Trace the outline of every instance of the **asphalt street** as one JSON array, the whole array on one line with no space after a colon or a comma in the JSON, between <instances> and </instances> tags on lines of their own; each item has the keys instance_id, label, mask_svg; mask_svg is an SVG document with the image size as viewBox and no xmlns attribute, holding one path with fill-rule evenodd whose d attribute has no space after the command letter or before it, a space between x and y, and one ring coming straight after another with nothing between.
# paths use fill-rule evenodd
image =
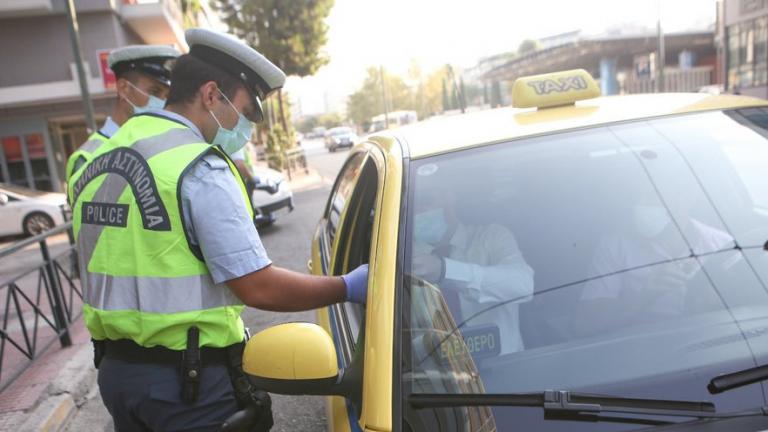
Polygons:
<instances>
[{"instance_id":1,"label":"asphalt street","mask_svg":"<svg viewBox=\"0 0 768 432\"><path fill-rule=\"evenodd\" d=\"M274 225L259 229L259 234L271 260L276 265L300 272L307 272L307 264L310 254L311 239L318 220L322 213L332 184L348 153L344 150L331 154L324 149L321 142L314 141L306 144L309 165L321 174L323 181L309 188L294 193L295 208L293 212L278 219ZM290 396L273 395L273 401L275 424L273 431L279 432L298 431L326 431L326 417L324 397ZM110 418L95 389L66 430L73 432L87 430L109 431L113 430ZM266 328L280 323L296 321L315 322L315 312L289 313L273 313L248 308L243 315L245 325L254 333Z\"/></svg>"}]
</instances>

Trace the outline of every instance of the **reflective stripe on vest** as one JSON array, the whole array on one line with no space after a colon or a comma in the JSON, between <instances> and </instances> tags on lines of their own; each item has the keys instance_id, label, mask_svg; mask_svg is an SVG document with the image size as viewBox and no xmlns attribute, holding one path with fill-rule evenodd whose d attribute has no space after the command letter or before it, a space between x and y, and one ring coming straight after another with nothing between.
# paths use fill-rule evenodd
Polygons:
<instances>
[{"instance_id":1,"label":"reflective stripe on vest","mask_svg":"<svg viewBox=\"0 0 768 432\"><path fill-rule=\"evenodd\" d=\"M200 346L226 347L243 339L243 326L240 316L243 306L225 285L214 283L198 249L188 242L179 199L182 176L201 158L212 153L226 160L241 189L245 204L247 200L245 189L234 165L219 149L210 146L186 126L171 120L150 115L138 115L130 119L110 140L108 150L94 157L77 175L68 187L73 199L74 229L80 255L83 278L85 322L94 340L130 338L142 346L159 345L178 350L186 347L186 330L193 325L200 327Z\"/></svg>"},{"instance_id":2,"label":"reflective stripe on vest","mask_svg":"<svg viewBox=\"0 0 768 432\"><path fill-rule=\"evenodd\" d=\"M77 167L77 161L82 159L86 163L92 159L92 155L105 143L108 141L108 138L97 131L90 136L86 142L81 145L78 149L71 154L67 161L65 169L66 179L68 181L81 165Z\"/></svg>"}]
</instances>

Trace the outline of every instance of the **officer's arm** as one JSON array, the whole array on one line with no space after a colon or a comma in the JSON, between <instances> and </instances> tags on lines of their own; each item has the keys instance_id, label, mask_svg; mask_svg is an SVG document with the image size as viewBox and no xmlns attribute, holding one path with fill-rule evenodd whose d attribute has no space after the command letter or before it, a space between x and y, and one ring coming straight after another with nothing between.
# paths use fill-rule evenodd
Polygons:
<instances>
[{"instance_id":1,"label":"officer's arm","mask_svg":"<svg viewBox=\"0 0 768 432\"><path fill-rule=\"evenodd\" d=\"M310 310L345 301L346 297L346 286L341 277L328 277L308 275L287 270L276 266L272 265L260 270L226 282L231 291L246 305L259 309L278 312L288 312Z\"/></svg>"}]
</instances>

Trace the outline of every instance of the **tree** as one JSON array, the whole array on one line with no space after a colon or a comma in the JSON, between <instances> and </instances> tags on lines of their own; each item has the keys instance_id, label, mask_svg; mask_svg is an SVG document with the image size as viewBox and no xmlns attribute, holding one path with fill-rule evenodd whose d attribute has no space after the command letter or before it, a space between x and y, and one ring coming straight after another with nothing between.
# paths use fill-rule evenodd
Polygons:
<instances>
[{"instance_id":1,"label":"tree","mask_svg":"<svg viewBox=\"0 0 768 432\"><path fill-rule=\"evenodd\" d=\"M413 99L411 90L402 78L385 72L381 73L378 67L368 67L367 75L361 87L354 93L348 97L347 106L347 115L350 120L366 129L372 117L384 113L384 102L381 81L383 74L384 84L386 89L387 103L388 110L396 110L413 109Z\"/></svg>"},{"instance_id":2,"label":"tree","mask_svg":"<svg viewBox=\"0 0 768 432\"><path fill-rule=\"evenodd\" d=\"M443 112L452 110L452 107L447 88L446 81L446 77L442 77L442 108Z\"/></svg>"},{"instance_id":3,"label":"tree","mask_svg":"<svg viewBox=\"0 0 768 432\"><path fill-rule=\"evenodd\" d=\"M328 27L325 21L333 5L334 0L216 0L215 6L232 33L243 40L278 66L289 76L298 76L302 77L314 74L319 68L328 63L329 58L320 51L327 42L327 33ZM278 92L278 100L281 122L284 130L289 130L283 106L284 102L282 92Z\"/></svg>"},{"instance_id":4,"label":"tree","mask_svg":"<svg viewBox=\"0 0 768 432\"><path fill-rule=\"evenodd\" d=\"M539 44L537 40L527 39L522 41L518 48L518 55L522 56L528 53L535 51L539 48Z\"/></svg>"},{"instance_id":5,"label":"tree","mask_svg":"<svg viewBox=\"0 0 768 432\"><path fill-rule=\"evenodd\" d=\"M180 0L180 4L182 12L183 20L183 24L185 28L189 28L197 26L197 18L203 9L200 0Z\"/></svg>"}]
</instances>

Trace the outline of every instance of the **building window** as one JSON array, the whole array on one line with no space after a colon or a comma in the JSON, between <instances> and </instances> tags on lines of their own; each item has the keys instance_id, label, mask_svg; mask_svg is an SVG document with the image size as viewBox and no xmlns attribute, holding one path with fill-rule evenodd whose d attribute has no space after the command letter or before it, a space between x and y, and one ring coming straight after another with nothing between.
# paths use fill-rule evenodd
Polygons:
<instances>
[{"instance_id":1,"label":"building window","mask_svg":"<svg viewBox=\"0 0 768 432\"><path fill-rule=\"evenodd\" d=\"M762 17L731 26L727 30L727 50L728 86L731 90L735 87L749 87L768 84L768 17Z\"/></svg>"},{"instance_id":2,"label":"building window","mask_svg":"<svg viewBox=\"0 0 768 432\"><path fill-rule=\"evenodd\" d=\"M768 84L768 17L756 19L755 21L754 34L754 85L763 85Z\"/></svg>"},{"instance_id":3,"label":"building window","mask_svg":"<svg viewBox=\"0 0 768 432\"><path fill-rule=\"evenodd\" d=\"M740 55L739 47L740 29L738 25L729 26L727 33L727 40L728 48L727 52L728 62L728 83L729 87L733 87L734 85L738 85L738 67L740 63L739 53Z\"/></svg>"},{"instance_id":4,"label":"building window","mask_svg":"<svg viewBox=\"0 0 768 432\"><path fill-rule=\"evenodd\" d=\"M0 136L0 178L3 182L38 190L51 191L53 186L50 173L43 134L33 133L20 136Z\"/></svg>"},{"instance_id":5,"label":"building window","mask_svg":"<svg viewBox=\"0 0 768 432\"><path fill-rule=\"evenodd\" d=\"M29 186L26 175L21 145L22 145L20 137L16 136L8 136L0 138L4 155L4 161L6 165L5 173L3 181L12 184L22 186Z\"/></svg>"},{"instance_id":6,"label":"building window","mask_svg":"<svg viewBox=\"0 0 768 432\"><path fill-rule=\"evenodd\" d=\"M746 14L750 13L755 12L762 9L766 6L766 0L741 0L740 7L740 11L742 14Z\"/></svg>"}]
</instances>

